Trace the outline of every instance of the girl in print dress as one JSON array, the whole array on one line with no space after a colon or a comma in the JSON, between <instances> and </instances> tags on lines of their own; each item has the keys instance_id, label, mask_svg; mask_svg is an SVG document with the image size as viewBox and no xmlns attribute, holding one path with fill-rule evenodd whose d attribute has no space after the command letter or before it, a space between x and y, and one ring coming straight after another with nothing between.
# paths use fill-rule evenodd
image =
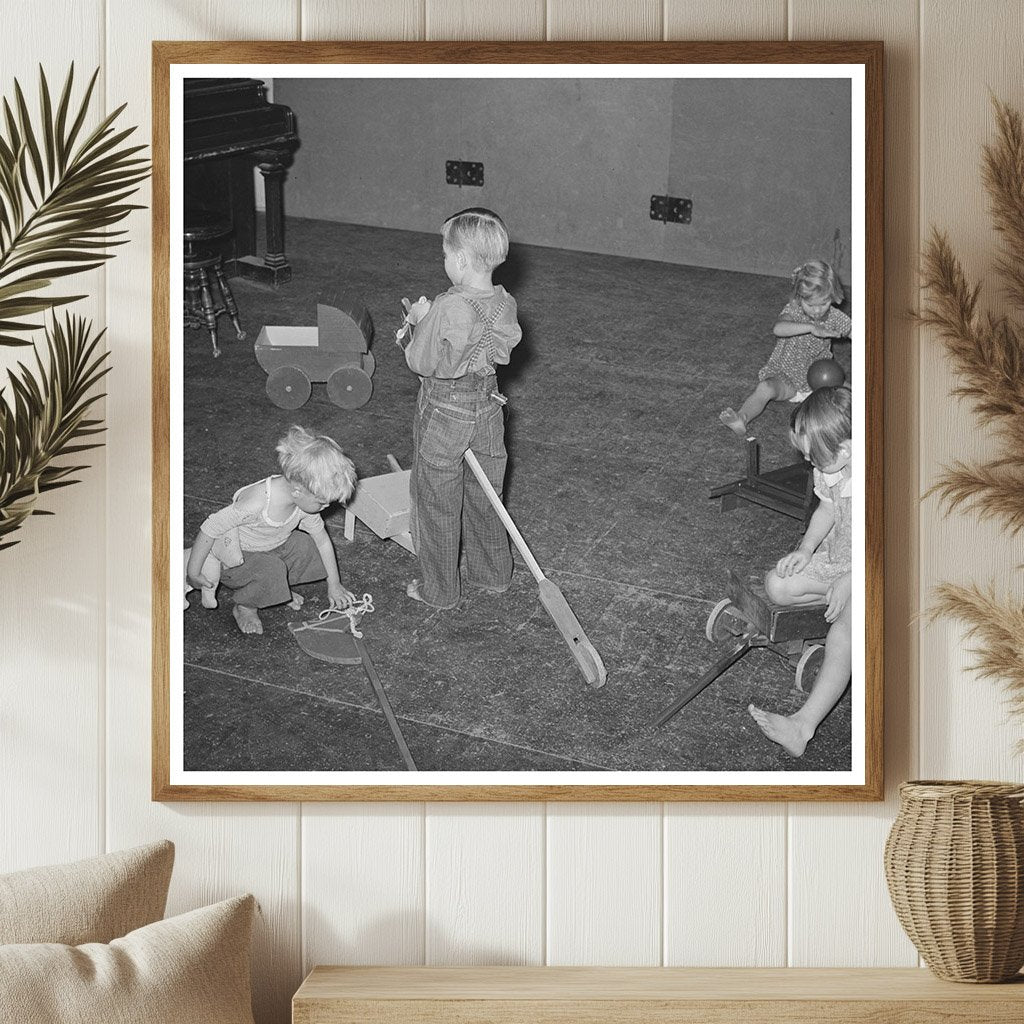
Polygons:
<instances>
[{"instance_id":1,"label":"girl in print dress","mask_svg":"<svg viewBox=\"0 0 1024 1024\"><path fill-rule=\"evenodd\" d=\"M818 727L840 699L850 680L852 661L852 536L853 458L851 392L846 387L825 387L815 390L792 414L792 439L813 466L814 484L819 501L798 548L782 557L765 578L765 588L770 600L783 605L826 604L825 619L830 624L825 642L824 659L810 695L798 712L786 717L749 705L749 712L766 736L796 757L801 756Z\"/></svg>"},{"instance_id":2,"label":"girl in print dress","mask_svg":"<svg viewBox=\"0 0 1024 1024\"><path fill-rule=\"evenodd\" d=\"M831 264L812 259L794 270L792 295L774 326L774 334L778 340L768 361L758 373L759 383L737 411L728 407L720 413L719 419L740 437L746 437L749 423L763 412L769 402L775 400L802 402L810 392L806 373L814 361L832 357L831 338L850 336L851 320L837 306L844 298L842 287Z\"/></svg>"}]
</instances>

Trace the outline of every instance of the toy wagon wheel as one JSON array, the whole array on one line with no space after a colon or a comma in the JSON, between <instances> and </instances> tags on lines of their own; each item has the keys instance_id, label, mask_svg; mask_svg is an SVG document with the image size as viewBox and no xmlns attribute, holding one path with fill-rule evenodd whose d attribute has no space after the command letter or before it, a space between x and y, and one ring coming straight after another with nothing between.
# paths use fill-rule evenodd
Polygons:
<instances>
[{"instance_id":1,"label":"toy wagon wheel","mask_svg":"<svg viewBox=\"0 0 1024 1024\"><path fill-rule=\"evenodd\" d=\"M327 382L327 391L329 399L336 405L345 409L356 409L368 403L372 393L372 382L369 375L360 367L344 366L333 372Z\"/></svg>"},{"instance_id":2,"label":"toy wagon wheel","mask_svg":"<svg viewBox=\"0 0 1024 1024\"><path fill-rule=\"evenodd\" d=\"M719 641L731 636L735 637L741 635L742 631L735 629L736 618L732 601L728 598L724 598L715 605L708 617L705 629L705 637L712 642Z\"/></svg>"},{"instance_id":3,"label":"toy wagon wheel","mask_svg":"<svg viewBox=\"0 0 1024 1024\"><path fill-rule=\"evenodd\" d=\"M812 682L820 670L824 655L824 648L823 644L811 643L806 647L800 657L795 670L795 691L807 692L803 684L805 680Z\"/></svg>"},{"instance_id":4,"label":"toy wagon wheel","mask_svg":"<svg viewBox=\"0 0 1024 1024\"><path fill-rule=\"evenodd\" d=\"M271 401L280 408L289 409L299 408L307 402L311 393L311 381L299 367L286 366L274 369L268 374L266 392Z\"/></svg>"},{"instance_id":5,"label":"toy wagon wheel","mask_svg":"<svg viewBox=\"0 0 1024 1024\"><path fill-rule=\"evenodd\" d=\"M362 354L361 361L361 369L371 378L375 370L375 359L372 352L367 351L366 353Z\"/></svg>"}]
</instances>

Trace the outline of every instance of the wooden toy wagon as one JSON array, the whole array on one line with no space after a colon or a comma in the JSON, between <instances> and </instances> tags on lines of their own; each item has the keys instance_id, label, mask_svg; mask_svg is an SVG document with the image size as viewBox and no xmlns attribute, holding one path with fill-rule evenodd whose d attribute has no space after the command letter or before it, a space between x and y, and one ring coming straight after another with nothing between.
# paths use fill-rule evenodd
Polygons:
<instances>
[{"instance_id":1,"label":"wooden toy wagon","mask_svg":"<svg viewBox=\"0 0 1024 1024\"><path fill-rule=\"evenodd\" d=\"M326 382L328 398L343 409L356 409L368 403L372 393L372 376L375 366L373 354L368 350L374 329L369 313L359 302L340 295L322 296L317 305L317 326L264 326L256 339L254 347L257 362L268 374L266 392L271 401L280 408L295 409L304 405L310 396L312 383Z\"/></svg>"},{"instance_id":2,"label":"wooden toy wagon","mask_svg":"<svg viewBox=\"0 0 1024 1024\"><path fill-rule=\"evenodd\" d=\"M712 642L729 641L731 645L727 653L681 694L655 721L656 728L662 726L753 648L765 648L788 662L794 671L796 689L804 690L804 683L815 678L823 657L824 642L829 626L824 617L827 603L798 606L776 604L769 599L760 580L755 578L745 580L730 569L728 593L711 611L705 626L705 637Z\"/></svg>"},{"instance_id":3,"label":"wooden toy wagon","mask_svg":"<svg viewBox=\"0 0 1024 1024\"><path fill-rule=\"evenodd\" d=\"M415 551L410 532L410 471L402 469L393 455L388 454L387 459L392 471L386 474L360 478L355 493L346 506L344 534L347 540L352 541L355 535L355 524L357 520L364 522L379 538L392 540L415 555Z\"/></svg>"}]
</instances>

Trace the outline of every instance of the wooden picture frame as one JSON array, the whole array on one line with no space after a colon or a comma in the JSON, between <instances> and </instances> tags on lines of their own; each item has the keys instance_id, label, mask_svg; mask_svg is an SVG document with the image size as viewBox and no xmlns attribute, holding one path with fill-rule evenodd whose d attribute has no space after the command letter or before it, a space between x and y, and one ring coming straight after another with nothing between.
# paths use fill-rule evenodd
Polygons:
<instances>
[{"instance_id":1,"label":"wooden picture frame","mask_svg":"<svg viewBox=\"0 0 1024 1024\"><path fill-rule=\"evenodd\" d=\"M880 42L564 43L432 42L411 43L357 42L153 42L153 641L152 794L154 800L406 801L410 800L699 801L715 800L860 801L882 799L883 703L883 48ZM855 626L850 770L831 773L785 770L755 773L649 771L598 773L474 772L377 773L357 772L274 772L192 771L183 766L184 651L178 646L182 565L174 529L181 526L182 395L178 314L181 259L179 188L182 121L182 79L198 77L272 77L299 67L311 77L341 75L383 78L390 74L467 76L475 69L490 76L631 78L641 73L655 80L691 78L735 79L739 90L745 78L825 77L849 81L850 204L849 269L856 335L851 358L863 381L863 395L855 395L854 441L862 445L863 503L860 515L864 552L854 554L854 567L863 564L863 589L852 596L855 622L863 622L863 636ZM271 233L278 195L268 177L267 216ZM274 287L275 258L266 258L260 271ZM668 219L653 201L673 198L652 195L651 219ZM753 448L746 479L759 473ZM390 333L379 324L377 345ZM582 700L589 691L577 676ZM772 273L789 275L789 263ZM702 659L711 661L711 652L700 647ZM823 124L834 113L821 110ZM228 491L248 481L232 481Z\"/></svg>"}]
</instances>

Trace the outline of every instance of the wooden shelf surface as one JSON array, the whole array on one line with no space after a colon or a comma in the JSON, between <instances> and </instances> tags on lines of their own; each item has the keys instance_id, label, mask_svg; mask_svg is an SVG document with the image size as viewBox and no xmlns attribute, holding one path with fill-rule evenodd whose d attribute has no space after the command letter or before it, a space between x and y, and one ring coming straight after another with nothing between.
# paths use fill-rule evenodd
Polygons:
<instances>
[{"instance_id":1,"label":"wooden shelf surface","mask_svg":"<svg viewBox=\"0 0 1024 1024\"><path fill-rule=\"evenodd\" d=\"M973 985L942 981L924 969L721 968L521 967L357 967L319 966L311 972L293 999L293 1024L412 1024L494 1022L551 1024L574 1021L589 1024L647 1022L688 1022L706 1024L827 1021L831 1024L937 1024L943 1022L982 1024L1024 1021L1024 980L995 985Z\"/></svg>"}]
</instances>

